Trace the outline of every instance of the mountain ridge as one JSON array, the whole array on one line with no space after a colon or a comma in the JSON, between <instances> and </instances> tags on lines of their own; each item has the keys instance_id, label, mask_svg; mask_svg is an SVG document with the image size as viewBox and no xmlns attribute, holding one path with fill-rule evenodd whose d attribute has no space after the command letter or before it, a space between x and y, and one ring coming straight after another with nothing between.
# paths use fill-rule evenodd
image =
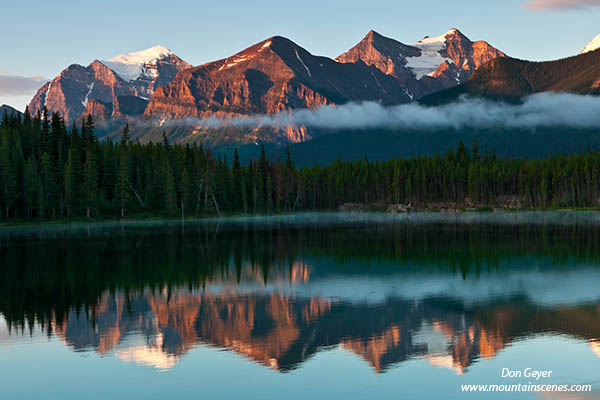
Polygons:
<instances>
[{"instance_id":1,"label":"mountain ridge","mask_svg":"<svg viewBox=\"0 0 600 400\"><path fill-rule=\"evenodd\" d=\"M88 108L89 100L95 100L103 103L112 104L114 109L119 107L113 105L119 96L132 96L148 101L156 86L170 82L178 71L188 68L190 65L172 53L168 53L163 57L156 58L147 63L138 66L141 72L152 71L148 74L140 75L130 81L125 79L103 61L97 60L92 61L87 67L79 64L72 64L62 71L59 75L39 89L27 107L32 114L41 113L45 106L51 112L59 112L66 122L71 122L86 114L90 114L102 120L102 115L97 113L97 107ZM108 117L121 117L121 114L112 115ZM127 56L135 53L131 53L115 57Z\"/></svg>"},{"instance_id":2,"label":"mountain ridge","mask_svg":"<svg viewBox=\"0 0 600 400\"><path fill-rule=\"evenodd\" d=\"M192 117L219 116L276 112L353 102L372 101L387 105L403 104L440 90L459 84L479 62L473 55L476 42L472 42L457 29L453 28L436 39L427 37L413 45L406 45L372 31L352 49L334 59L315 55L288 39L280 36L273 36L255 44L229 57L193 67L162 46L155 46L145 50L120 55L105 61L96 59L86 67L73 63L51 81L39 89L29 105L30 112L34 114L46 107L63 115L66 122L71 122L88 113L99 120L138 116L163 120ZM136 106L134 114L122 113L118 97L136 97L149 103L144 107ZM422 74L423 60L433 56L440 64ZM504 56L499 50L484 46L487 57ZM380 52L375 59L369 58L369 46ZM161 71L162 62L171 67L166 74ZM393 61L390 54L396 52L403 56ZM378 62L377 57L386 59L387 67ZM460 62L464 71L455 66ZM364 47L365 40L371 44Z\"/></svg>"},{"instance_id":3,"label":"mountain ridge","mask_svg":"<svg viewBox=\"0 0 600 400\"><path fill-rule=\"evenodd\" d=\"M274 36L248 47L230 57L201 65L179 73L171 83L158 89L144 113L150 117L166 118L199 117L216 112L236 114L261 113L271 113L300 108L310 108L321 105L344 103L350 101L377 101L386 104L408 103L411 98L395 82L375 68L371 68L363 63L341 64L329 58L315 55L288 39L280 36Z\"/></svg>"},{"instance_id":4,"label":"mountain ridge","mask_svg":"<svg viewBox=\"0 0 600 400\"><path fill-rule=\"evenodd\" d=\"M373 65L384 73L396 77L405 88L412 98L416 100L429 94L455 86L467 80L475 69L489 60L499 57L503 57L507 55L484 41L472 41L455 27L441 35L432 37L427 36L418 42L410 45L405 44L371 31L354 47L336 58L340 62L354 62L361 61L369 65Z\"/></svg>"},{"instance_id":5,"label":"mountain ridge","mask_svg":"<svg viewBox=\"0 0 600 400\"><path fill-rule=\"evenodd\" d=\"M1 104L3 105L0 105L0 119L4 117L5 112L7 116L10 116L15 114L21 116L23 115L23 113L9 105L5 104Z\"/></svg>"},{"instance_id":6,"label":"mountain ridge","mask_svg":"<svg viewBox=\"0 0 600 400\"><path fill-rule=\"evenodd\" d=\"M462 95L512 101L517 101L527 95L543 92L563 92L586 95L600 95L600 49L557 60L538 62L517 59L509 57L494 59L477 69L470 79L462 85L433 94L422 99L421 103L427 105L436 105L452 102Z\"/></svg>"}]
</instances>

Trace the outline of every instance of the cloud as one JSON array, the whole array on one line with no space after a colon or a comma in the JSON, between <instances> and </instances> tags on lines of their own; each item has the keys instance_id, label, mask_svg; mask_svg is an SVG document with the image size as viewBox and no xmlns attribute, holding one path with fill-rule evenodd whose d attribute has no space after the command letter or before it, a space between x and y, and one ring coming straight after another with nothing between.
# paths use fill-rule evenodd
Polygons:
<instances>
[{"instance_id":1,"label":"cloud","mask_svg":"<svg viewBox=\"0 0 600 400\"><path fill-rule=\"evenodd\" d=\"M525 7L533 11L558 10L579 9L593 7L600 7L600 0L529 0L523 4Z\"/></svg>"},{"instance_id":2,"label":"cloud","mask_svg":"<svg viewBox=\"0 0 600 400\"><path fill-rule=\"evenodd\" d=\"M14 96L30 94L38 89L48 81L42 77L27 77L21 76L0 74L0 96Z\"/></svg>"},{"instance_id":3,"label":"cloud","mask_svg":"<svg viewBox=\"0 0 600 400\"><path fill-rule=\"evenodd\" d=\"M385 107L377 103L351 103L339 106L325 106L315 109L306 109L269 115L240 116L229 118L210 117L203 119L190 119L165 121L165 124L173 126L188 126L196 128L221 128L232 127L243 128L270 127L281 128L304 125L308 127L337 130L346 129L431 129L468 127L477 128L491 128L498 127L521 128L552 127L595 128L600 127L600 97L578 95L563 93L541 93L529 96L520 104L506 104L483 99L462 98L454 103L436 107L425 107L415 103L389 107Z\"/></svg>"}]
</instances>

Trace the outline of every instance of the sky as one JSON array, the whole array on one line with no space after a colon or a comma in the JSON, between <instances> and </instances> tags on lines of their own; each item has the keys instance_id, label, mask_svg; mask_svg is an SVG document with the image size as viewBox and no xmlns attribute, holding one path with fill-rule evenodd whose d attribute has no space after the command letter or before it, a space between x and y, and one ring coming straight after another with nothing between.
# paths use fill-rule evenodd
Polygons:
<instances>
[{"instance_id":1,"label":"sky","mask_svg":"<svg viewBox=\"0 0 600 400\"><path fill-rule=\"evenodd\" d=\"M46 1L31 0L4 2L1 7L0 32L4 49L0 54L0 104L8 104L22 111L39 87L73 63L87 65L95 59L109 59L119 54L142 50L155 45L165 46L187 62L197 65L227 57L275 34L287 37L314 54L335 57L352 47L371 29L407 44L413 43L427 36L436 36L456 27L472 40L484 40L513 57L531 60L550 60L577 54L600 30L600 0L511 0L493 1L471 0L428 0L424 2L397 0L305 0L298 2L275 0L228 0L224 1L160 0Z\"/></svg>"}]
</instances>

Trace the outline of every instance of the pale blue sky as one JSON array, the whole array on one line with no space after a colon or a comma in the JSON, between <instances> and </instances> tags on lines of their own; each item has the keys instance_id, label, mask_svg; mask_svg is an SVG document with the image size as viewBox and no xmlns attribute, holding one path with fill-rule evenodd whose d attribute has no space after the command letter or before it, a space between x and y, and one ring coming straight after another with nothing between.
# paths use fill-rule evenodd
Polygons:
<instances>
[{"instance_id":1,"label":"pale blue sky","mask_svg":"<svg viewBox=\"0 0 600 400\"><path fill-rule=\"evenodd\" d=\"M31 89L4 88L2 83L12 76L52 78L68 65L74 63L86 65L95 59L108 59L118 54L141 50L157 44L165 46L190 63L196 65L228 56L269 36L280 35L288 37L314 54L334 57L351 47L371 29L405 43L412 43L427 35L438 35L455 26L473 40L483 39L513 57L535 60L553 59L576 54L600 31L600 0L509 0L495 1L473 0L416 1L366 0L306 0L299 2L264 0L193 1L165 0L44 1L4 2L0 8L0 36L4 45L0 58L0 104L6 103L22 109L35 90ZM523 6L529 1L530 7Z\"/></svg>"}]
</instances>

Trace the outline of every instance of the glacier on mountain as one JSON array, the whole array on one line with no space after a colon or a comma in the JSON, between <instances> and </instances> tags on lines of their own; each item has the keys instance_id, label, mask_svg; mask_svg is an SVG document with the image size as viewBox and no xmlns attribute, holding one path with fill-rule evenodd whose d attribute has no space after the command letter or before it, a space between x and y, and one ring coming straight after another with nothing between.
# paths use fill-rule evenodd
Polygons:
<instances>
[{"instance_id":1,"label":"glacier on mountain","mask_svg":"<svg viewBox=\"0 0 600 400\"><path fill-rule=\"evenodd\" d=\"M101 62L112 70L123 79L127 81L134 81L140 78L156 79L158 73L155 67L158 60L165 58L172 54L170 50L162 46L155 46L142 51L119 55L109 60Z\"/></svg>"},{"instance_id":2,"label":"glacier on mountain","mask_svg":"<svg viewBox=\"0 0 600 400\"><path fill-rule=\"evenodd\" d=\"M436 37L427 37L411 46L421 49L421 53L419 56L411 57L406 57L407 64L406 65L415 75L417 79L421 79L424 76L429 76L432 74L446 61L453 64L454 62L452 59L443 57L440 52L446 48L446 37L457 32L453 29L444 34Z\"/></svg>"}]
</instances>

